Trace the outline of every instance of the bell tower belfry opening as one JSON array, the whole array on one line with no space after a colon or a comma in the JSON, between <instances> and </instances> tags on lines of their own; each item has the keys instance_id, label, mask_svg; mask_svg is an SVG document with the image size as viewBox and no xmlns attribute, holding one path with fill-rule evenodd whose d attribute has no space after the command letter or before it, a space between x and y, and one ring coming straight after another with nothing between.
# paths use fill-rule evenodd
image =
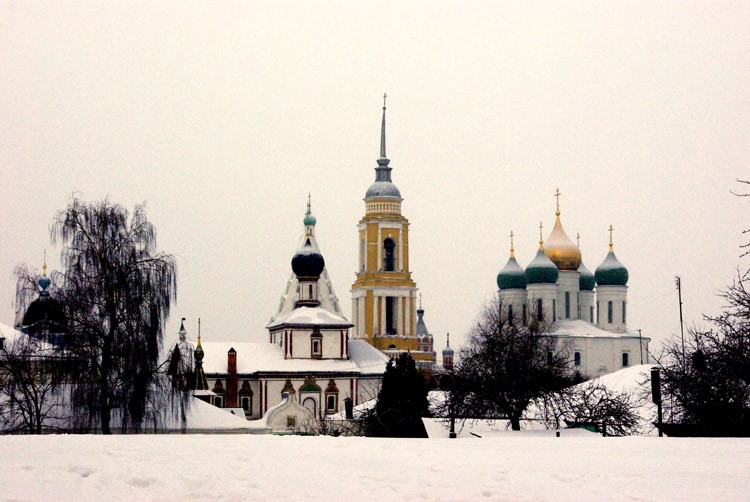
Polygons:
<instances>
[{"instance_id":1,"label":"bell tower belfry opening","mask_svg":"<svg viewBox=\"0 0 750 502\"><path fill-rule=\"evenodd\" d=\"M424 367L432 364L434 354L420 351L416 329L416 283L412 280L409 259L409 222L401 213L402 196L391 178L390 160L386 157L385 98L384 94L380 152L375 169L375 180L365 194L365 216L358 222L359 260L356 279L352 287L352 320L355 325L354 337L363 339L389 356L396 356L401 352L410 352L417 364Z\"/></svg>"}]
</instances>

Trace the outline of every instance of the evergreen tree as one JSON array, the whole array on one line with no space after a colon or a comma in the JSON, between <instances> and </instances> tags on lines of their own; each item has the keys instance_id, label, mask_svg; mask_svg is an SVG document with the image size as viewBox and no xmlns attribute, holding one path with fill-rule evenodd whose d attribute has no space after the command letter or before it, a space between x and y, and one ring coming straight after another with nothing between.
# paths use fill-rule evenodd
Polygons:
<instances>
[{"instance_id":1,"label":"evergreen tree","mask_svg":"<svg viewBox=\"0 0 750 502\"><path fill-rule=\"evenodd\" d=\"M415 362L408 353L401 353L398 358L389 360L386 368L374 413L369 418L375 422L369 429L370 434L379 437L427 437L421 418L428 416L427 386L423 376L417 371Z\"/></svg>"}]
</instances>

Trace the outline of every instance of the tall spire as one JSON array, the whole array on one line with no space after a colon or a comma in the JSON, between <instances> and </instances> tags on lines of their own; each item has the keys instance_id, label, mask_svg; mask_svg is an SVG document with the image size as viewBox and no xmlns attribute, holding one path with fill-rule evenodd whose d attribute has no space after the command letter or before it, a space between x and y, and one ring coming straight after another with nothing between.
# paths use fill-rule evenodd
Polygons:
<instances>
[{"instance_id":1,"label":"tall spire","mask_svg":"<svg viewBox=\"0 0 750 502\"><path fill-rule=\"evenodd\" d=\"M391 182L389 162L390 162L386 155L386 115L385 117L386 108L385 104L386 102L387 94L384 94L383 112L381 128L380 156L377 162L378 166L376 169L376 181L384 181Z\"/></svg>"},{"instance_id":2,"label":"tall spire","mask_svg":"<svg viewBox=\"0 0 750 502\"><path fill-rule=\"evenodd\" d=\"M383 112L381 128L381 134L380 157L382 159L387 159L386 152L386 102L387 94L384 94L383 99L383 109L382 107Z\"/></svg>"}]
</instances>

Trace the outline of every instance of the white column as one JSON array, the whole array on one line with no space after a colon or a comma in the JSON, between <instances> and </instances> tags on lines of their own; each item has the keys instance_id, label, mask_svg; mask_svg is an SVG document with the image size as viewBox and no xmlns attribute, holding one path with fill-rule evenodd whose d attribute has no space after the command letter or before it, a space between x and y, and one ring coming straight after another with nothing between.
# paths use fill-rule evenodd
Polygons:
<instances>
[{"instance_id":1,"label":"white column","mask_svg":"<svg viewBox=\"0 0 750 502\"><path fill-rule=\"evenodd\" d=\"M403 297L399 296L395 297L397 304L397 332L401 335L406 335L403 331L403 306L402 308L403 301Z\"/></svg>"},{"instance_id":2,"label":"white column","mask_svg":"<svg viewBox=\"0 0 750 502\"><path fill-rule=\"evenodd\" d=\"M399 240L398 244L399 250L399 265L396 270L404 270L403 249L404 249L403 240L403 226L399 226Z\"/></svg>"},{"instance_id":3,"label":"white column","mask_svg":"<svg viewBox=\"0 0 750 502\"><path fill-rule=\"evenodd\" d=\"M378 222L378 236L377 249L378 253L377 256L378 256L377 265L375 270L380 270L382 267L382 235L381 230L382 230L380 225Z\"/></svg>"},{"instance_id":4,"label":"white column","mask_svg":"<svg viewBox=\"0 0 750 502\"><path fill-rule=\"evenodd\" d=\"M387 329L386 322L386 312L387 304L385 296L381 296L380 305L381 309L380 310L380 333L384 335Z\"/></svg>"},{"instance_id":5,"label":"white column","mask_svg":"<svg viewBox=\"0 0 750 502\"><path fill-rule=\"evenodd\" d=\"M362 321L357 327L357 333L360 338L365 336L365 326L366 328L365 310L366 296L363 297L358 300L359 314L358 318Z\"/></svg>"}]
</instances>

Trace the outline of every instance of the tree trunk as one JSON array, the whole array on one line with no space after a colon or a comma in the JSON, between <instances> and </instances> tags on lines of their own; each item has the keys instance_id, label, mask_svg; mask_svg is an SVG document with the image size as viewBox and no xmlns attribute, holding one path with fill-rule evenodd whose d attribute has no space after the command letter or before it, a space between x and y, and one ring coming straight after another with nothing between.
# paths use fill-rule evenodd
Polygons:
<instances>
[{"instance_id":1,"label":"tree trunk","mask_svg":"<svg viewBox=\"0 0 750 502\"><path fill-rule=\"evenodd\" d=\"M109 381L109 377L111 362L111 354L112 338L114 335L114 330L112 325L102 347L101 365L100 368L99 399L101 430L102 434L111 434L110 421L110 413L111 409L109 400L110 396Z\"/></svg>"},{"instance_id":2,"label":"tree trunk","mask_svg":"<svg viewBox=\"0 0 750 502\"><path fill-rule=\"evenodd\" d=\"M520 416L518 415L513 414L509 416L509 418L511 422L511 427L513 431L520 431Z\"/></svg>"}]
</instances>

